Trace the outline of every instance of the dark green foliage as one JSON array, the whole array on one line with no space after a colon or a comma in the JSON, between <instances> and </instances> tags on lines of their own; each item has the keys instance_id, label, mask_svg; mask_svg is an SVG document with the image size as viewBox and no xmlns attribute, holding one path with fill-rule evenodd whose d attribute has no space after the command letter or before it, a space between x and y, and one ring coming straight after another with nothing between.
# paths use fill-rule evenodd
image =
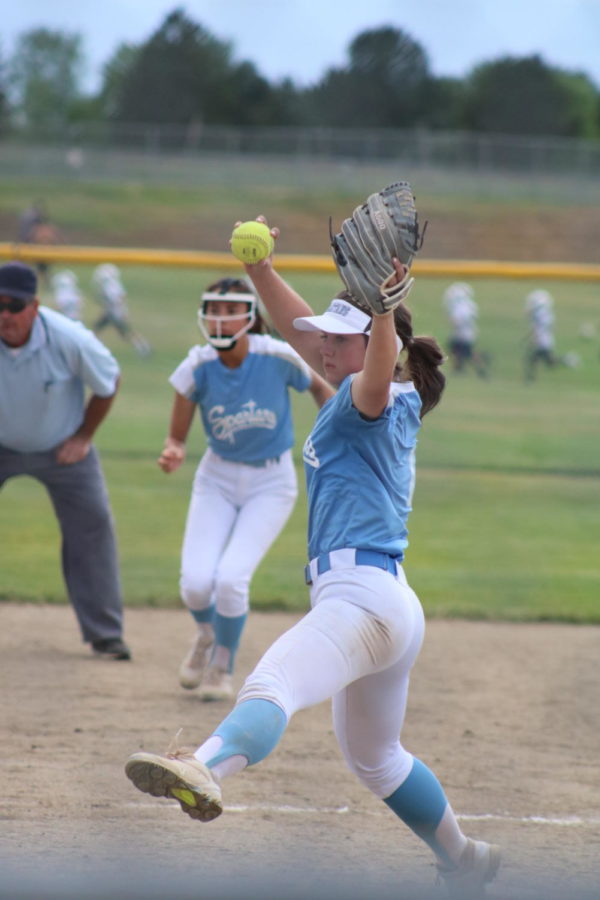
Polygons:
<instances>
[{"instance_id":1,"label":"dark green foliage","mask_svg":"<svg viewBox=\"0 0 600 900\"><path fill-rule=\"evenodd\" d=\"M388 27L360 33L349 46L349 66L330 70L312 92L315 124L363 127L405 127L415 124L422 115L424 92L429 78L427 57L421 46L400 30Z\"/></svg>"},{"instance_id":2,"label":"dark green foliage","mask_svg":"<svg viewBox=\"0 0 600 900\"><path fill-rule=\"evenodd\" d=\"M79 83L82 60L82 40L79 35L39 28L28 31L20 36L15 52L7 69L7 84L13 105L19 110L21 118L28 129L34 132L62 128L70 119L71 108L79 95Z\"/></svg>"},{"instance_id":3,"label":"dark green foliage","mask_svg":"<svg viewBox=\"0 0 600 900\"><path fill-rule=\"evenodd\" d=\"M150 39L140 47L130 66L126 68L124 82L116 99L115 119L122 122L133 123L149 122L156 123L188 124L196 120L211 122L227 121L227 112L230 100L225 84L230 68L231 51L229 45L218 41L200 26L189 20L181 10L174 10Z\"/></svg>"},{"instance_id":4,"label":"dark green foliage","mask_svg":"<svg viewBox=\"0 0 600 900\"><path fill-rule=\"evenodd\" d=\"M67 125L96 120L102 135L108 122L113 125L113 140L119 135L131 142L138 132L147 146L149 125L168 127L172 147L195 147L204 125L241 127L316 126L320 128L401 129L436 129L507 134L596 138L600 133L600 94L593 83L584 73L564 71L549 65L538 55L520 58L506 57L479 65L464 80L432 76L426 50L406 32L390 25L361 32L348 45L347 63L327 70L316 84L302 89L289 79L272 84L250 60L236 60L232 43L218 39L179 8L169 11L159 28L141 45L120 45L104 68L102 87L95 97L83 97L80 84L82 50L81 37L37 28L22 35L4 74L0 66L0 129L11 120L13 128L26 126L30 133L64 137Z\"/></svg>"},{"instance_id":5,"label":"dark green foliage","mask_svg":"<svg viewBox=\"0 0 600 900\"><path fill-rule=\"evenodd\" d=\"M467 82L464 117L466 127L470 130L521 135L592 136L597 130L594 103L595 91L590 81L581 75L568 75L545 64L539 55L520 59L508 57L476 67Z\"/></svg>"}]
</instances>

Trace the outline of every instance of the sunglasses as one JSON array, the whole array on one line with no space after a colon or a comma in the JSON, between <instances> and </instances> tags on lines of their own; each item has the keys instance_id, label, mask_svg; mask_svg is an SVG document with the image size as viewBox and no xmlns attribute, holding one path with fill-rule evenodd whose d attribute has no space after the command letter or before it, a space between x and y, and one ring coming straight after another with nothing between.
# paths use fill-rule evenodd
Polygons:
<instances>
[{"instance_id":1,"label":"sunglasses","mask_svg":"<svg viewBox=\"0 0 600 900\"><path fill-rule=\"evenodd\" d=\"M29 305L30 301L18 298L12 298L7 302L0 302L0 312L7 311L12 314L17 314L21 312Z\"/></svg>"}]
</instances>

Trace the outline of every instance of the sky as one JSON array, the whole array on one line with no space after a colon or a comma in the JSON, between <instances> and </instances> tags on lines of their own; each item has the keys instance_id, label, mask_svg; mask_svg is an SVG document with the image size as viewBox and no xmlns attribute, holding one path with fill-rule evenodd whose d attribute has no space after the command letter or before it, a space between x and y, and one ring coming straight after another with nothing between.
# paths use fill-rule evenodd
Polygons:
<instances>
[{"instance_id":1,"label":"sky","mask_svg":"<svg viewBox=\"0 0 600 900\"><path fill-rule=\"evenodd\" d=\"M41 27L81 35L87 64L83 77L83 89L90 93L100 88L102 68L122 42L142 44L160 27L166 15L178 6L219 40L231 42L235 61L251 60L262 75L272 82L289 77L302 88L316 83L329 68L343 66L348 62L348 47L357 33L388 25L401 29L422 46L428 56L430 69L435 76L465 77L475 65L505 56L540 55L548 65L586 73L600 90L600 0L186 0L102 0L98 3L87 3L80 0L22 0L4 5L0 28L0 53L5 60L13 53L17 37L25 31Z\"/></svg>"}]
</instances>

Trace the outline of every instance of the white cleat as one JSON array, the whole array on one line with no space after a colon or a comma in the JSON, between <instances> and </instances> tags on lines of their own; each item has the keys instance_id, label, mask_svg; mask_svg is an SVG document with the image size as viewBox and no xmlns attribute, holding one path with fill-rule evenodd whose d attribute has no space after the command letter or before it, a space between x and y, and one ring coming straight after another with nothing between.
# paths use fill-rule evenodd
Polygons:
<instances>
[{"instance_id":1,"label":"white cleat","mask_svg":"<svg viewBox=\"0 0 600 900\"><path fill-rule=\"evenodd\" d=\"M204 822L210 821L222 814L221 790L210 770L193 756L182 752L178 755L161 755L142 752L137 752L130 757L125 766L125 772L127 776L139 790L156 797L175 798L179 803L182 810L192 818Z\"/></svg>"},{"instance_id":2,"label":"white cleat","mask_svg":"<svg viewBox=\"0 0 600 900\"><path fill-rule=\"evenodd\" d=\"M448 895L456 900L480 900L485 897L485 885L495 878L501 859L501 852L498 846L479 841L467 839L467 844L456 868L451 869L438 865L438 872L444 882Z\"/></svg>"},{"instance_id":3,"label":"white cleat","mask_svg":"<svg viewBox=\"0 0 600 900\"><path fill-rule=\"evenodd\" d=\"M214 642L214 631L211 625L205 625L200 627L193 641L189 651L180 665L179 674L179 681L182 688L193 689L200 685L207 665Z\"/></svg>"},{"instance_id":4,"label":"white cleat","mask_svg":"<svg viewBox=\"0 0 600 900\"><path fill-rule=\"evenodd\" d=\"M207 668L200 687L199 695L203 701L213 701L226 700L232 698L234 693L231 674L224 669L212 665Z\"/></svg>"}]
</instances>

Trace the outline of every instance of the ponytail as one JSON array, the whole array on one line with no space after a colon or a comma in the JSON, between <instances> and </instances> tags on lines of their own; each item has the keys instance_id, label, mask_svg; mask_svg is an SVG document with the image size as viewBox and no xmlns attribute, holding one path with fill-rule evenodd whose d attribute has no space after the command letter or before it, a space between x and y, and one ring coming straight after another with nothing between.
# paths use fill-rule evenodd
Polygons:
<instances>
[{"instance_id":1,"label":"ponytail","mask_svg":"<svg viewBox=\"0 0 600 900\"><path fill-rule=\"evenodd\" d=\"M394 323L396 332L401 340L406 353L406 361L404 365L397 363L394 373L394 381L412 381L421 399L421 418L438 404L445 386L445 377L440 368L446 358L435 338L426 336L413 336L411 311L401 302L394 310ZM360 302L346 290L341 290L336 297L347 301L372 317L372 312L366 304ZM364 339L368 339L367 333Z\"/></svg>"},{"instance_id":2,"label":"ponytail","mask_svg":"<svg viewBox=\"0 0 600 900\"><path fill-rule=\"evenodd\" d=\"M398 380L412 380L421 398L421 418L438 404L445 386L445 375L439 370L445 359L442 349L433 337L423 336L413 336L412 327L412 319L410 311L404 304L400 304L394 311L394 320L397 333L403 343L407 356L406 365L397 367L394 377Z\"/></svg>"}]
</instances>

